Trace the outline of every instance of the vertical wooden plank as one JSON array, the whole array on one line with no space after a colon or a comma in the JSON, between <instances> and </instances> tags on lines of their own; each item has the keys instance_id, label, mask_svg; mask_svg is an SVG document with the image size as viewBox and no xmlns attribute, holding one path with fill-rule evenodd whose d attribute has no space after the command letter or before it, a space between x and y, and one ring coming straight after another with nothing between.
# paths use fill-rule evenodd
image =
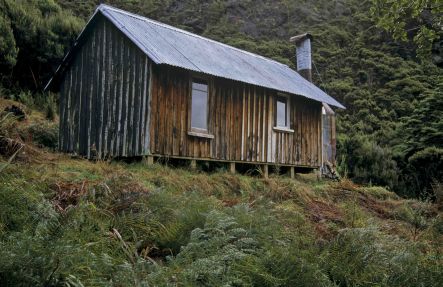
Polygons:
<instances>
[{"instance_id":1,"label":"vertical wooden plank","mask_svg":"<svg viewBox=\"0 0 443 287\"><path fill-rule=\"evenodd\" d=\"M307 165L307 121L307 108L304 101L302 103L303 108L302 113L301 126L302 124L302 163L303 165Z\"/></svg>"},{"instance_id":2,"label":"vertical wooden plank","mask_svg":"<svg viewBox=\"0 0 443 287\"><path fill-rule=\"evenodd\" d=\"M120 147L122 156L127 156L127 138L128 128L129 100L129 84L130 64L127 59L129 58L129 49L127 45L128 40L124 39L126 40L122 43L123 47L122 55L123 57L123 87L122 100L121 131L122 131Z\"/></svg>"},{"instance_id":3,"label":"vertical wooden plank","mask_svg":"<svg viewBox=\"0 0 443 287\"><path fill-rule=\"evenodd\" d=\"M99 102L101 82L100 79L100 66L101 62L100 59L101 51L100 53L101 45L101 31L97 29L95 36L95 43L93 51L94 56L93 67L94 72L93 89L93 93L91 109L91 154L93 156L95 156L98 149L99 142L98 141L98 134L100 116L99 107L100 107Z\"/></svg>"},{"instance_id":4,"label":"vertical wooden plank","mask_svg":"<svg viewBox=\"0 0 443 287\"><path fill-rule=\"evenodd\" d=\"M272 150L272 162L275 163L277 162L277 154L278 150L277 139L277 134L276 132L272 130L271 134L272 136L271 142ZM275 113L276 109L275 104L276 95L273 91L272 95L273 97L271 103L272 118L271 116L272 124L272 129L275 125Z\"/></svg>"},{"instance_id":5,"label":"vertical wooden plank","mask_svg":"<svg viewBox=\"0 0 443 287\"><path fill-rule=\"evenodd\" d=\"M267 134L266 129L267 115L266 113L267 109L267 105L266 90L263 90L263 94L262 95L263 99L262 118L261 125L262 129L261 146L261 152L260 161L265 162L266 162L266 138Z\"/></svg>"},{"instance_id":6,"label":"vertical wooden plank","mask_svg":"<svg viewBox=\"0 0 443 287\"><path fill-rule=\"evenodd\" d=\"M66 149L67 152L71 152L72 138L72 111L73 107L72 106L72 102L74 87L74 80L75 68L71 66L69 73L69 93L67 99L68 103L67 110L67 128L66 132L67 136Z\"/></svg>"},{"instance_id":7,"label":"vertical wooden plank","mask_svg":"<svg viewBox=\"0 0 443 287\"><path fill-rule=\"evenodd\" d=\"M173 88L172 89L172 93L170 96L173 100L171 104L171 109L172 113L171 118L171 129L170 131L171 135L172 155L177 155L178 151L178 143L177 136L178 132L177 131L179 127L179 122L177 121L178 117L177 115L179 112L178 102L180 97L179 90L178 92L177 86L179 75L174 75L172 79L171 80Z\"/></svg>"},{"instance_id":8,"label":"vertical wooden plank","mask_svg":"<svg viewBox=\"0 0 443 287\"><path fill-rule=\"evenodd\" d=\"M298 106L297 107L297 114L296 112L297 120L297 162L300 166L302 163L302 118L302 106L300 102L301 101L297 101Z\"/></svg>"},{"instance_id":9,"label":"vertical wooden plank","mask_svg":"<svg viewBox=\"0 0 443 287\"><path fill-rule=\"evenodd\" d=\"M109 102L109 86L110 82L109 73L108 69L109 69L109 36L108 37L109 30L105 20L103 26L103 53L102 55L103 65L101 73L102 73L102 80L103 84L102 91L102 106L101 110L102 114L101 133L101 149L100 156L103 158L107 156L108 150L107 146L108 144L107 140L108 132L108 127L109 118L108 120L110 103Z\"/></svg>"},{"instance_id":10,"label":"vertical wooden plank","mask_svg":"<svg viewBox=\"0 0 443 287\"><path fill-rule=\"evenodd\" d=\"M128 154L131 156L135 156L135 147L136 125L136 113L137 109L136 104L136 94L137 96L136 85L137 81L136 74L137 65L136 50L135 46L131 46L130 52L131 68L131 79L130 84L131 94L130 115L129 119L130 123L130 128L128 132L129 136L129 142L128 146L129 146Z\"/></svg>"},{"instance_id":11,"label":"vertical wooden plank","mask_svg":"<svg viewBox=\"0 0 443 287\"><path fill-rule=\"evenodd\" d=\"M258 161L260 161L260 157L261 149L260 151L261 135L261 122L262 96L262 92L261 94L262 89L261 88L257 88L257 112L256 119L255 119L257 122L256 128L257 126L256 133L256 142L255 146L256 152L255 160Z\"/></svg>"},{"instance_id":12,"label":"vertical wooden plank","mask_svg":"<svg viewBox=\"0 0 443 287\"><path fill-rule=\"evenodd\" d=\"M226 114L227 108L226 110L227 104L227 100L226 91L223 87L220 91L222 96L221 107L220 111L222 119L221 124L221 134L222 132L221 141L221 159L227 159L227 121Z\"/></svg>"},{"instance_id":13,"label":"vertical wooden plank","mask_svg":"<svg viewBox=\"0 0 443 287\"><path fill-rule=\"evenodd\" d=\"M79 152L82 156L87 154L87 120L88 110L89 88L90 82L88 61L87 56L90 49L90 42L92 41L87 41L81 50L82 72L81 71L82 79L83 83L81 91L81 99L80 118L80 122L79 145Z\"/></svg>"},{"instance_id":14,"label":"vertical wooden plank","mask_svg":"<svg viewBox=\"0 0 443 287\"><path fill-rule=\"evenodd\" d=\"M70 68L67 73L66 89L65 98L66 103L65 108L65 123L64 136L65 140L63 150L66 152L70 151L69 150L69 143L70 139L69 135L70 121L70 100L72 89L72 68Z\"/></svg>"},{"instance_id":15,"label":"vertical wooden plank","mask_svg":"<svg viewBox=\"0 0 443 287\"><path fill-rule=\"evenodd\" d=\"M234 156L233 157L234 145L234 136L233 138L234 132L233 134L234 128L234 123L233 102L233 86L232 82L229 82L227 86L228 86L227 95L227 99L229 103L228 108L229 120L227 137L229 137L227 146L228 154L228 160L233 160Z\"/></svg>"},{"instance_id":16,"label":"vertical wooden plank","mask_svg":"<svg viewBox=\"0 0 443 287\"><path fill-rule=\"evenodd\" d=\"M156 81L156 73L154 69L154 64L150 62L150 85L149 89L150 93L149 95L150 99L150 114L149 135L150 139L149 148L150 154L151 154L155 153L156 149L156 143L157 117L157 106Z\"/></svg>"},{"instance_id":17,"label":"vertical wooden plank","mask_svg":"<svg viewBox=\"0 0 443 287\"><path fill-rule=\"evenodd\" d=\"M98 71L99 82L96 84L99 85L99 91L97 101L97 111L99 115L97 128L96 139L96 146L98 159L102 157L103 147L103 133L105 102L104 103L105 85L105 65L106 53L105 49L106 45L106 35L105 31L104 22L101 22L100 28L101 28L100 34L99 47L99 53L98 60L100 64Z\"/></svg>"},{"instance_id":18,"label":"vertical wooden plank","mask_svg":"<svg viewBox=\"0 0 443 287\"><path fill-rule=\"evenodd\" d=\"M235 139L236 145L236 149L235 160L241 160L242 148L242 134L243 124L242 120L243 116L243 98L241 88L237 83L235 90L235 111L236 119L235 117L236 128Z\"/></svg>"},{"instance_id":19,"label":"vertical wooden plank","mask_svg":"<svg viewBox=\"0 0 443 287\"><path fill-rule=\"evenodd\" d=\"M142 133L143 121L143 114L142 116L144 102L143 93L143 87L144 89L143 80L143 56L137 48L136 58L137 62L137 70L136 77L137 81L136 90L136 95L138 104L139 105L135 107L137 111L136 114L136 126L135 155L137 156L141 155L142 147L143 143L142 141L143 137Z\"/></svg>"},{"instance_id":20,"label":"vertical wooden plank","mask_svg":"<svg viewBox=\"0 0 443 287\"><path fill-rule=\"evenodd\" d=\"M66 125L65 115L66 99L66 94L67 92L65 86L66 80L66 76L65 76L61 83L60 90L59 111L60 122L59 125L59 151L64 151L64 147L65 139L64 129Z\"/></svg>"},{"instance_id":21,"label":"vertical wooden plank","mask_svg":"<svg viewBox=\"0 0 443 287\"><path fill-rule=\"evenodd\" d=\"M247 156L247 127L248 127L247 123L248 103L247 95L246 90L245 84L242 83L240 87L239 86L239 91L241 95L242 107L242 114L241 121L242 125L241 136L241 159L242 161L246 160Z\"/></svg>"},{"instance_id":22,"label":"vertical wooden plank","mask_svg":"<svg viewBox=\"0 0 443 287\"><path fill-rule=\"evenodd\" d=\"M133 123L132 146L132 156L138 155L139 140L140 138L139 134L140 122L140 110L141 106L140 97L141 87L140 80L139 75L140 77L140 60L138 52L138 49L134 47L133 56L133 60L134 66L133 64L134 79L133 88L134 86L133 95L133 117L132 121Z\"/></svg>"},{"instance_id":23,"label":"vertical wooden plank","mask_svg":"<svg viewBox=\"0 0 443 287\"><path fill-rule=\"evenodd\" d=\"M310 129L309 133L311 137L310 136L310 141L309 145L310 145L311 166L315 166L315 149L316 145L315 140L315 131L314 106L312 102L310 102L310 124Z\"/></svg>"},{"instance_id":24,"label":"vertical wooden plank","mask_svg":"<svg viewBox=\"0 0 443 287\"><path fill-rule=\"evenodd\" d=\"M113 26L110 26L109 32L110 38L111 48L110 58L111 56L111 62L109 78L110 84L110 99L111 105L110 112L110 116L108 124L108 133L109 140L108 147L110 156L114 157L116 156L115 149L116 132L117 104L117 86L119 81L118 78L119 74L118 70L117 43L117 35Z\"/></svg>"},{"instance_id":25,"label":"vertical wooden plank","mask_svg":"<svg viewBox=\"0 0 443 287\"><path fill-rule=\"evenodd\" d=\"M169 149L170 145L169 144L169 136L170 132L171 132L169 127L170 111L170 107L171 99L170 94L171 88L169 82L170 84L170 74L167 72L165 72L165 77L163 77L162 86L162 103L161 107L162 111L162 128L163 126L161 137L163 141L162 153L168 155L170 154Z\"/></svg>"},{"instance_id":26,"label":"vertical wooden plank","mask_svg":"<svg viewBox=\"0 0 443 287\"><path fill-rule=\"evenodd\" d=\"M249 106L248 113L248 132L247 137L248 141L247 148L247 161L252 161L252 154L253 150L252 146L253 138L252 140L253 134L253 125L252 121L253 113L253 98L252 100L253 95L251 95L251 90L249 86L247 87L248 97L248 108Z\"/></svg>"},{"instance_id":27,"label":"vertical wooden plank","mask_svg":"<svg viewBox=\"0 0 443 287\"><path fill-rule=\"evenodd\" d=\"M70 97L70 109L69 116L70 120L69 133L70 137L68 150L70 151L68 152L74 152L75 150L76 132L76 114L77 104L78 82L78 66L74 60L74 62L72 66L72 81Z\"/></svg>"},{"instance_id":28,"label":"vertical wooden plank","mask_svg":"<svg viewBox=\"0 0 443 287\"><path fill-rule=\"evenodd\" d=\"M133 74L132 70L133 66L132 58L132 50L130 46L126 47L127 58L126 56L127 66L127 71L126 92L126 109L124 131L124 140L125 144L124 149L124 156L131 156L131 144L132 144L131 140L132 130L132 116L133 106L132 99L133 85L132 87L133 81Z\"/></svg>"},{"instance_id":29,"label":"vertical wooden plank","mask_svg":"<svg viewBox=\"0 0 443 287\"><path fill-rule=\"evenodd\" d=\"M165 148L166 144L165 133L166 128L165 127L166 120L167 118L166 109L168 98L166 97L167 93L167 75L165 72L163 75L163 69L159 69L159 99L158 103L159 107L159 129L158 134L159 142L160 146L158 147L161 154L165 154Z\"/></svg>"},{"instance_id":30,"label":"vertical wooden plank","mask_svg":"<svg viewBox=\"0 0 443 287\"><path fill-rule=\"evenodd\" d=\"M118 95L117 102L117 119L116 117L117 128L115 146L115 151L118 156L123 156L122 149L122 120L123 122L122 115L124 107L124 89L125 85L124 72L125 71L124 66L125 66L124 61L124 43L123 38L119 37L117 44L118 51L117 56L119 60L118 72L119 78L117 86Z\"/></svg>"},{"instance_id":31,"label":"vertical wooden plank","mask_svg":"<svg viewBox=\"0 0 443 287\"><path fill-rule=\"evenodd\" d=\"M256 160L256 155L257 151L256 146L257 126L257 120L256 122L257 114L257 91L256 87L251 87L252 93L252 104L253 106L251 118L252 125L251 142L251 152L252 150L251 158L250 160L255 162Z\"/></svg>"},{"instance_id":32,"label":"vertical wooden plank","mask_svg":"<svg viewBox=\"0 0 443 287\"><path fill-rule=\"evenodd\" d=\"M157 139L158 137L157 144L157 149L159 153L163 154L164 152L164 137L162 137L164 134L164 106L166 103L163 94L164 84L163 86L164 79L164 75L162 75L162 69L159 68L158 71L158 84L157 82L158 88L158 97L157 106L158 110L157 111L158 122Z\"/></svg>"},{"instance_id":33,"label":"vertical wooden plank","mask_svg":"<svg viewBox=\"0 0 443 287\"><path fill-rule=\"evenodd\" d=\"M183 77L179 82L179 96L181 100L180 103L180 134L179 153L181 156L186 155L186 150L185 146L188 128L186 124L187 123L186 112L188 109L188 98L189 98L186 90L186 86L184 82L186 79L183 75Z\"/></svg>"},{"instance_id":34,"label":"vertical wooden plank","mask_svg":"<svg viewBox=\"0 0 443 287\"><path fill-rule=\"evenodd\" d=\"M81 145L81 141L82 125L81 126L82 120L82 108L83 98L82 100L83 94L83 83L84 79L83 74L83 53L81 49L80 51L76 57L78 58L79 72L79 88L77 97L78 101L78 104L76 112L77 121L76 122L77 129L76 134L76 152L81 155L81 151L80 149Z\"/></svg>"},{"instance_id":35,"label":"vertical wooden plank","mask_svg":"<svg viewBox=\"0 0 443 287\"><path fill-rule=\"evenodd\" d=\"M95 75L93 65L95 59L94 55L95 41L95 35L96 31L94 30L91 36L91 39L90 54L88 54L88 60L89 58L88 65L89 69L88 70L88 74L90 81L88 97L89 97L88 102L87 124L88 128L87 137L87 157L90 158L91 156L91 145L93 144L92 137L92 112L93 108L92 103L93 105L94 89L94 84Z\"/></svg>"},{"instance_id":36,"label":"vertical wooden plank","mask_svg":"<svg viewBox=\"0 0 443 287\"><path fill-rule=\"evenodd\" d=\"M160 136L162 144L161 150L162 148L162 154L169 155L168 148L169 148L168 141L169 137L168 136L170 131L168 127L168 122L170 115L168 111L169 110L169 106L171 99L169 96L170 92L170 77L169 72L165 71L163 76L161 76L162 80L161 82L162 86L162 99L160 103L160 109L162 110L161 115L162 121L161 123L162 127Z\"/></svg>"},{"instance_id":37,"label":"vertical wooden plank","mask_svg":"<svg viewBox=\"0 0 443 287\"><path fill-rule=\"evenodd\" d=\"M267 143L267 161L268 163L272 162L272 144L273 124L273 112L274 114L273 107L273 97L268 91L268 113L267 122L268 128L267 132L268 136Z\"/></svg>"},{"instance_id":38,"label":"vertical wooden plank","mask_svg":"<svg viewBox=\"0 0 443 287\"><path fill-rule=\"evenodd\" d=\"M106 156L114 156L113 149L113 137L115 133L114 131L115 107L115 83L116 85L115 77L116 73L115 68L116 64L115 59L115 38L113 32L114 27L107 21L108 30L107 28L108 37L107 35L109 48L107 73L108 83L108 115L106 125Z\"/></svg>"},{"instance_id":39,"label":"vertical wooden plank","mask_svg":"<svg viewBox=\"0 0 443 287\"><path fill-rule=\"evenodd\" d=\"M144 70L145 72L143 77L144 91L144 95L143 95L145 99L142 113L144 118L143 133L144 137L143 138L143 153L144 155L148 154L149 150L150 134L149 130L150 126L151 97L150 93L151 89L150 64L147 56L144 56Z\"/></svg>"}]
</instances>

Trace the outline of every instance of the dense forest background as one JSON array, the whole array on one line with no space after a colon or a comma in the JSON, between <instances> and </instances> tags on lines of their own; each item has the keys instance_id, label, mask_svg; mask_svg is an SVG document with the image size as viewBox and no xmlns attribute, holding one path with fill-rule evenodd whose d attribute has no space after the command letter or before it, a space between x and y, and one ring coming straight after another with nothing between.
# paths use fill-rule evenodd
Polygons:
<instances>
[{"instance_id":1,"label":"dense forest background","mask_svg":"<svg viewBox=\"0 0 443 287\"><path fill-rule=\"evenodd\" d=\"M43 99L42 104L53 108L53 96L41 96L42 89L98 4L102 2L149 17L228 44L278 60L295 68L295 47L287 40L292 36L306 32L314 34L313 52L314 82L348 108L338 111L338 161L340 173L359 183L385 186L403 196L427 198L433 197L437 189L441 189L443 174L443 45L442 28L431 30L435 35L424 54L422 43L413 40L416 35L414 25L425 23L424 18L441 17L426 13L411 13L411 20L405 24L406 37L399 38L379 27L381 19L375 6L384 1L330 0L277 0L206 1L196 0L173 1L141 0L102 1L92 0L77 1L31 0L26 1L0 0L0 96L28 102L34 99Z\"/></svg>"}]
</instances>

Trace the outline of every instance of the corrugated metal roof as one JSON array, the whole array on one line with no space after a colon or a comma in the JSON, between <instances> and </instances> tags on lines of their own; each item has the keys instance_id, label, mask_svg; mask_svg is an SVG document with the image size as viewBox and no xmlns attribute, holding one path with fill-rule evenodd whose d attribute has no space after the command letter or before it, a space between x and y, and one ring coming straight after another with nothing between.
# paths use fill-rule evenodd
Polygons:
<instances>
[{"instance_id":1,"label":"corrugated metal roof","mask_svg":"<svg viewBox=\"0 0 443 287\"><path fill-rule=\"evenodd\" d=\"M219 77L225 78L302 96L338 107L343 108L345 107L313 84L285 65L270 59L212 40L197 35L144 17L121 10L101 3L95 14L99 11L129 38L156 63L174 66Z\"/></svg>"}]
</instances>

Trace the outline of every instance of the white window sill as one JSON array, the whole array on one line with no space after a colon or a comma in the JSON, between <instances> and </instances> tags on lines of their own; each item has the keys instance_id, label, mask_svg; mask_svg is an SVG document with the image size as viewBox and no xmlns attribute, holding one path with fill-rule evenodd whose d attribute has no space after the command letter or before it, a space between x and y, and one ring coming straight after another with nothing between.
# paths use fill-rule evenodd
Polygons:
<instances>
[{"instance_id":1,"label":"white window sill","mask_svg":"<svg viewBox=\"0 0 443 287\"><path fill-rule=\"evenodd\" d=\"M215 136L206 132L200 132L192 131L188 131L188 135L191 136L204 138L213 139L214 137Z\"/></svg>"},{"instance_id":2,"label":"white window sill","mask_svg":"<svg viewBox=\"0 0 443 287\"><path fill-rule=\"evenodd\" d=\"M275 126L277 127L273 127L273 129L275 132L288 133L294 133L294 130L286 127L279 127Z\"/></svg>"}]
</instances>

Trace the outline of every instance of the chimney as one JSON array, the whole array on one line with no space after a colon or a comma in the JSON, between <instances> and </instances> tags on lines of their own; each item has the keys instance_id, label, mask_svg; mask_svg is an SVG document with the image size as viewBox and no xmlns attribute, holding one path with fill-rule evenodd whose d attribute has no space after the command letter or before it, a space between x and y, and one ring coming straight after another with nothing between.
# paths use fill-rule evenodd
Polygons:
<instances>
[{"instance_id":1,"label":"chimney","mask_svg":"<svg viewBox=\"0 0 443 287\"><path fill-rule=\"evenodd\" d=\"M312 83L312 72L311 49L311 42L313 38L311 34L305 33L300 35L296 36L290 38L290 42L294 42L296 45L297 70L299 74Z\"/></svg>"}]
</instances>

